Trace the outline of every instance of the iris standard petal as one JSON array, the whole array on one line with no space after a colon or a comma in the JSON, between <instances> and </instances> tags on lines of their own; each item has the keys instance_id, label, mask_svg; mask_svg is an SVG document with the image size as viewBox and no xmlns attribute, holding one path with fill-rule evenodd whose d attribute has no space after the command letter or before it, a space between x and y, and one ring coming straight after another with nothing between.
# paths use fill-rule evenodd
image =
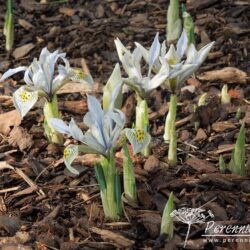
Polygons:
<instances>
[{"instance_id":1,"label":"iris standard petal","mask_svg":"<svg viewBox=\"0 0 250 250\"><path fill-rule=\"evenodd\" d=\"M157 32L153 42L150 48L149 53L149 68L148 75L150 76L152 68L155 62L159 56L160 52L161 44L160 46L159 37L159 33Z\"/></svg>"},{"instance_id":2,"label":"iris standard petal","mask_svg":"<svg viewBox=\"0 0 250 250\"><path fill-rule=\"evenodd\" d=\"M180 61L183 56L187 48L188 44L188 40L187 35L185 30L183 28L183 31L177 43L177 49L176 51L179 58Z\"/></svg>"},{"instance_id":3,"label":"iris standard petal","mask_svg":"<svg viewBox=\"0 0 250 250\"><path fill-rule=\"evenodd\" d=\"M91 149L96 150L94 151L98 152L103 155L106 155L107 151L106 153L107 150L104 146L100 144L97 140L91 133L92 132L86 132L83 137L81 142L88 146Z\"/></svg>"}]
</instances>

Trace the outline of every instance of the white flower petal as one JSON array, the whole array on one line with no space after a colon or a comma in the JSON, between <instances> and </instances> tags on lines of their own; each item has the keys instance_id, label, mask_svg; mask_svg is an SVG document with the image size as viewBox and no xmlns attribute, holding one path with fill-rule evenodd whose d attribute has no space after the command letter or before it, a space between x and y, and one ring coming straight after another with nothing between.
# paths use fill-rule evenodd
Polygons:
<instances>
[{"instance_id":1,"label":"white flower petal","mask_svg":"<svg viewBox=\"0 0 250 250\"><path fill-rule=\"evenodd\" d=\"M64 150L64 158L63 156L64 162L68 170L72 173L78 175L79 173L76 169L71 166L72 163L77 156L78 154L78 147L77 145L73 145L71 144L67 146Z\"/></svg>"},{"instance_id":2,"label":"white flower petal","mask_svg":"<svg viewBox=\"0 0 250 250\"><path fill-rule=\"evenodd\" d=\"M68 127L61 119L56 118L52 118L50 119L49 120L49 121L53 128L58 132L63 134L67 134L70 135L69 125Z\"/></svg>"},{"instance_id":3,"label":"white flower petal","mask_svg":"<svg viewBox=\"0 0 250 250\"><path fill-rule=\"evenodd\" d=\"M177 49L176 51L179 58L180 59L182 58L187 48L188 44L188 40L187 35L185 30L183 28L183 31L177 43Z\"/></svg>"},{"instance_id":4,"label":"white flower petal","mask_svg":"<svg viewBox=\"0 0 250 250\"><path fill-rule=\"evenodd\" d=\"M146 132L140 129L125 129L125 134L131 144L131 145L133 149L133 153L136 154L140 152L149 144L151 139L150 135Z\"/></svg>"},{"instance_id":5,"label":"white flower petal","mask_svg":"<svg viewBox=\"0 0 250 250\"><path fill-rule=\"evenodd\" d=\"M72 137L77 140L80 141L82 141L83 138L83 134L82 130L78 127L73 118L72 118L69 124L69 131Z\"/></svg>"},{"instance_id":6,"label":"white flower petal","mask_svg":"<svg viewBox=\"0 0 250 250\"><path fill-rule=\"evenodd\" d=\"M10 69L3 74L0 80L1 81L3 81L14 74L18 73L19 72L24 71L28 68L24 66L19 66L21 67L18 67L14 69Z\"/></svg>"},{"instance_id":7,"label":"white flower petal","mask_svg":"<svg viewBox=\"0 0 250 250\"><path fill-rule=\"evenodd\" d=\"M158 31L151 46L149 52L149 72L151 72L151 70L160 53L160 50L161 46L159 40L159 34Z\"/></svg>"},{"instance_id":8,"label":"white flower petal","mask_svg":"<svg viewBox=\"0 0 250 250\"><path fill-rule=\"evenodd\" d=\"M37 91L33 91L31 92L26 90L24 85L14 92L13 97L13 102L17 110L20 114L22 118L28 113L30 109L34 106L38 99L38 93Z\"/></svg>"}]
</instances>

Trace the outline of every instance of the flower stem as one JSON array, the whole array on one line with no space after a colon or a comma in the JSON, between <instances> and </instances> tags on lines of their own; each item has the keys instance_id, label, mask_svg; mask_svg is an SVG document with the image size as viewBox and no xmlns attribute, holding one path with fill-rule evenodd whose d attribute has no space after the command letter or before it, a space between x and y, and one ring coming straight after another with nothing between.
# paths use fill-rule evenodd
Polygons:
<instances>
[{"instance_id":1,"label":"flower stem","mask_svg":"<svg viewBox=\"0 0 250 250\"><path fill-rule=\"evenodd\" d=\"M137 98L136 115L136 126L135 124L136 129L140 129L145 131L148 132L149 130L149 125L148 110L148 106L146 100L142 99L137 93ZM145 146L143 150L142 149L142 154L147 157L148 156L150 155L150 144L146 146Z\"/></svg>"},{"instance_id":2,"label":"flower stem","mask_svg":"<svg viewBox=\"0 0 250 250\"><path fill-rule=\"evenodd\" d=\"M169 144L168 158L170 167L171 166L176 166L177 160L177 145L176 130L175 126L177 107L177 98L176 94L171 94L170 101L169 111L166 119L165 126L164 140L166 140Z\"/></svg>"},{"instance_id":3,"label":"flower stem","mask_svg":"<svg viewBox=\"0 0 250 250\"><path fill-rule=\"evenodd\" d=\"M121 195L120 182L119 175L116 169L115 164L114 156L110 155L109 159L103 158L102 162L101 160L101 165L97 165L95 168L96 175L98 183L100 187L101 198L105 217L111 219L112 221L116 221L119 220L121 213L122 215Z\"/></svg>"},{"instance_id":4,"label":"flower stem","mask_svg":"<svg viewBox=\"0 0 250 250\"><path fill-rule=\"evenodd\" d=\"M126 143L124 143L123 148L123 155L124 153L123 160L123 180L125 197L130 201L137 203L136 181L135 179L134 168L133 163L130 157L128 147Z\"/></svg>"},{"instance_id":5,"label":"flower stem","mask_svg":"<svg viewBox=\"0 0 250 250\"><path fill-rule=\"evenodd\" d=\"M58 133L51 125L50 126L49 119L54 118L60 118L60 116L58 108L57 96L55 94L50 102L46 100L46 102L44 106L44 126L45 134L49 141L53 143L60 144L60 146L63 142L63 138L62 134Z\"/></svg>"}]
</instances>

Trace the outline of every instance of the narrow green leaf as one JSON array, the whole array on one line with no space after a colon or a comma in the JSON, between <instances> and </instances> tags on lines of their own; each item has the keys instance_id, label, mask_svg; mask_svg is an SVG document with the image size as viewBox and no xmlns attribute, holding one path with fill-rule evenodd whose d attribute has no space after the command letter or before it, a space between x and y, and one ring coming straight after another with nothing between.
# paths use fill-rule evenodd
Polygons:
<instances>
[{"instance_id":1,"label":"narrow green leaf","mask_svg":"<svg viewBox=\"0 0 250 250\"><path fill-rule=\"evenodd\" d=\"M173 237L174 227L173 223L173 219L170 214L173 212L174 208L174 196L172 191L171 193L164 209L162 217L161 226L161 234L166 234L168 239L172 239Z\"/></svg>"},{"instance_id":2,"label":"narrow green leaf","mask_svg":"<svg viewBox=\"0 0 250 250\"><path fill-rule=\"evenodd\" d=\"M12 0L8 0L7 3L7 10L5 16L4 30L3 32L6 37L6 50L9 51L12 49L14 41L14 24L13 11Z\"/></svg>"},{"instance_id":3,"label":"narrow green leaf","mask_svg":"<svg viewBox=\"0 0 250 250\"><path fill-rule=\"evenodd\" d=\"M241 114L242 116L241 112L241 108L239 107L237 110L236 115L235 116L238 121L241 119Z\"/></svg>"},{"instance_id":4,"label":"narrow green leaf","mask_svg":"<svg viewBox=\"0 0 250 250\"><path fill-rule=\"evenodd\" d=\"M232 153L231 160L228 166L230 170L234 173L244 176L246 175L245 160L245 127L244 123L242 123L237 140Z\"/></svg>"},{"instance_id":5,"label":"narrow green leaf","mask_svg":"<svg viewBox=\"0 0 250 250\"><path fill-rule=\"evenodd\" d=\"M188 44L193 43L193 44L195 43L194 24L193 20L191 16L186 10L186 8L184 4L182 4L182 13L183 23L183 27L186 32L188 39Z\"/></svg>"},{"instance_id":6,"label":"narrow green leaf","mask_svg":"<svg viewBox=\"0 0 250 250\"><path fill-rule=\"evenodd\" d=\"M116 173L114 177L114 189L116 190L114 190L116 206L117 207L117 211L119 215L122 214L121 198L121 190L120 177L118 173Z\"/></svg>"},{"instance_id":7,"label":"narrow green leaf","mask_svg":"<svg viewBox=\"0 0 250 250\"><path fill-rule=\"evenodd\" d=\"M226 169L226 167L223 156L221 155L220 154L219 161L219 166L220 172L224 174Z\"/></svg>"},{"instance_id":8,"label":"narrow green leaf","mask_svg":"<svg viewBox=\"0 0 250 250\"><path fill-rule=\"evenodd\" d=\"M94 168L97 181L99 185L101 191L105 190L106 188L106 184L105 177L104 175L102 166L98 164L96 164Z\"/></svg>"},{"instance_id":9,"label":"narrow green leaf","mask_svg":"<svg viewBox=\"0 0 250 250\"><path fill-rule=\"evenodd\" d=\"M134 202L135 203L137 202L136 183L133 163L130 156L127 145L128 144L124 143L123 148L123 173L124 191L125 195L127 199Z\"/></svg>"}]
</instances>

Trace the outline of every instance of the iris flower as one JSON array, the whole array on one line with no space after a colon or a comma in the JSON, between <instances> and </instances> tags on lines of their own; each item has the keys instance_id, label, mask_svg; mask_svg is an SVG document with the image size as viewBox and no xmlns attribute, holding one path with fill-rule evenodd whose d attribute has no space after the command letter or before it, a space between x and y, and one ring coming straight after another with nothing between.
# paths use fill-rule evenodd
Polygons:
<instances>
[{"instance_id":1,"label":"iris flower","mask_svg":"<svg viewBox=\"0 0 250 250\"><path fill-rule=\"evenodd\" d=\"M171 72L171 70L176 72L175 74L171 74L165 79L169 81L168 87L172 90L175 91L177 87L181 84L197 70L206 58L214 43L212 42L203 47L198 51L192 43L188 46L188 38L184 29L177 43L176 49L172 43L169 48L168 52L164 41L161 46L158 40L157 50L155 50L157 55L152 67L156 73L161 71L162 67L166 65L166 62L169 67L169 71ZM140 50L142 55L144 59L149 65L152 64L151 56L153 48L155 48L154 42L149 50L145 49L140 43L136 43L137 48ZM183 57L186 53L186 59Z\"/></svg>"},{"instance_id":2,"label":"iris flower","mask_svg":"<svg viewBox=\"0 0 250 250\"><path fill-rule=\"evenodd\" d=\"M80 146L70 145L64 150L64 159L66 167L73 173L78 174L78 171L71 167L71 164L79 152L100 154L108 158L111 151L115 146L118 140L118 138L126 136L132 145L134 153L138 153L150 140L150 136L146 132L133 129L123 129L125 124L125 116L123 112L114 108L114 103L118 93L122 85L118 85L112 94L112 98L107 111L103 110L100 103L95 97L88 95L87 98L89 112L84 117L83 122L88 126L89 130L84 134L72 118L68 126L61 120L56 118L50 119L51 124L58 132L72 136L76 140L82 143Z\"/></svg>"},{"instance_id":3,"label":"iris flower","mask_svg":"<svg viewBox=\"0 0 250 250\"><path fill-rule=\"evenodd\" d=\"M6 72L5 72L1 78L1 80L4 80L16 73L24 71L24 81L26 85L21 87L13 93L13 101L16 108L23 118L34 105L37 101L39 96L46 98L48 102L51 102L57 90L65 84L71 80L76 80L80 82L86 82L93 83L91 76L87 76L80 70L71 68L67 59L65 58L66 54L64 53L60 53L57 51L50 53L45 47L41 52L39 59L35 58L29 67L21 66L14 69L10 69ZM64 65L60 64L58 66L58 72L56 75L56 66L59 59L63 59Z\"/></svg>"}]
</instances>

